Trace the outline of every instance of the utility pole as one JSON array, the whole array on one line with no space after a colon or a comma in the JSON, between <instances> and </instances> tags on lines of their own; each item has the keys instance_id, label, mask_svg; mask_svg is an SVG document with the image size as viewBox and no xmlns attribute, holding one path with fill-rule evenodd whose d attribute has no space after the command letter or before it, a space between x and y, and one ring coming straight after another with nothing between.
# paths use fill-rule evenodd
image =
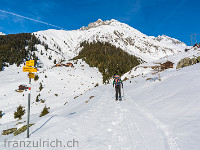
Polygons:
<instances>
[{"instance_id":1,"label":"utility pole","mask_svg":"<svg viewBox=\"0 0 200 150\"><path fill-rule=\"evenodd\" d=\"M197 45L197 40L196 35L198 34L191 34L191 46L195 45L196 43Z\"/></svg>"}]
</instances>

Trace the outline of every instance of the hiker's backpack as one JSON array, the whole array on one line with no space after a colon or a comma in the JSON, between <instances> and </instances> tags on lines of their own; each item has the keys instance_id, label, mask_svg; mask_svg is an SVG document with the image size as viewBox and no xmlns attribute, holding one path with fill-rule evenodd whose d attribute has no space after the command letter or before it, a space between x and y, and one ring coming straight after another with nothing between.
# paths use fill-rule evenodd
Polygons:
<instances>
[{"instance_id":1,"label":"hiker's backpack","mask_svg":"<svg viewBox=\"0 0 200 150\"><path fill-rule=\"evenodd\" d=\"M120 83L120 77L117 75L116 74L114 81L115 79L115 85L118 85L119 87Z\"/></svg>"}]
</instances>

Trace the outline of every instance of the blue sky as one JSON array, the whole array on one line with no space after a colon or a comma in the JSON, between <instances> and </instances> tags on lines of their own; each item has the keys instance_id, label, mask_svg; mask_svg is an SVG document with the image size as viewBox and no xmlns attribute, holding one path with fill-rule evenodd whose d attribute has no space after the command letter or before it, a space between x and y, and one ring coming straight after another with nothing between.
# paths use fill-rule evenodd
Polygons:
<instances>
[{"instance_id":1,"label":"blue sky","mask_svg":"<svg viewBox=\"0 0 200 150\"><path fill-rule=\"evenodd\" d=\"M9 14L2 12L1 10L14 13L50 24L69 30L75 30L87 25L91 22L93 22L99 19L106 20L114 19L127 24L150 36L156 36L164 34L174 38L176 38L184 42L188 45L191 45L191 34L197 34L197 42L200 42L200 21L199 17L200 13L200 0L0 0L0 32L8 34L33 32L41 30L51 29L56 27L51 26Z\"/></svg>"}]
</instances>

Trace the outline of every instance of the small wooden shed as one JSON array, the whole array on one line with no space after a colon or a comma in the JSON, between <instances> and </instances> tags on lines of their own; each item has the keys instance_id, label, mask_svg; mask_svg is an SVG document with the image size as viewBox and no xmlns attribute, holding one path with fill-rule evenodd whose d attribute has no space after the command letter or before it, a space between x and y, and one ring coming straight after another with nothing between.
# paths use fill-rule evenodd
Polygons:
<instances>
[{"instance_id":1,"label":"small wooden shed","mask_svg":"<svg viewBox=\"0 0 200 150\"><path fill-rule=\"evenodd\" d=\"M27 90L28 89L27 85L23 85L25 84L19 86L19 90Z\"/></svg>"},{"instance_id":2,"label":"small wooden shed","mask_svg":"<svg viewBox=\"0 0 200 150\"><path fill-rule=\"evenodd\" d=\"M72 63L68 63L67 62L66 67L74 67Z\"/></svg>"},{"instance_id":3,"label":"small wooden shed","mask_svg":"<svg viewBox=\"0 0 200 150\"><path fill-rule=\"evenodd\" d=\"M170 61L168 61L166 62L161 64L161 69L164 69L173 68L173 65L174 63Z\"/></svg>"},{"instance_id":4,"label":"small wooden shed","mask_svg":"<svg viewBox=\"0 0 200 150\"><path fill-rule=\"evenodd\" d=\"M56 67L62 66L60 64L56 64Z\"/></svg>"}]
</instances>

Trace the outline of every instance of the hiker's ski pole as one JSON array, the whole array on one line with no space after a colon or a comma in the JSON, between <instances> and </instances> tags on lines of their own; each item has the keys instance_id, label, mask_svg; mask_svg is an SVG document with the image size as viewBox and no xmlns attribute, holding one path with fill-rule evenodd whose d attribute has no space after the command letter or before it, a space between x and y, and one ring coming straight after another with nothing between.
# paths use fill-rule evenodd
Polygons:
<instances>
[{"instance_id":1,"label":"hiker's ski pole","mask_svg":"<svg viewBox=\"0 0 200 150\"><path fill-rule=\"evenodd\" d=\"M125 101L126 99L125 98L124 89L123 87L123 95Z\"/></svg>"}]
</instances>

